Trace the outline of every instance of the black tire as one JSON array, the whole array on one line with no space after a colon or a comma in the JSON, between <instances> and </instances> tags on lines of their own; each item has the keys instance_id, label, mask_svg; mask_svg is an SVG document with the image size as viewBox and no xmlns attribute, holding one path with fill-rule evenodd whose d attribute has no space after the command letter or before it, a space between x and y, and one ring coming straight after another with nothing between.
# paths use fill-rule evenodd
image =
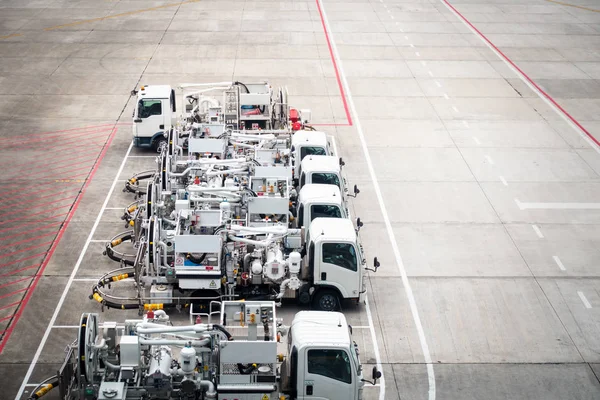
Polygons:
<instances>
[{"instance_id":1,"label":"black tire","mask_svg":"<svg viewBox=\"0 0 600 400\"><path fill-rule=\"evenodd\" d=\"M152 149L157 152L159 151L161 146L163 143L167 143L167 139L162 136L160 136L154 140L152 144Z\"/></svg>"},{"instance_id":2,"label":"black tire","mask_svg":"<svg viewBox=\"0 0 600 400\"><path fill-rule=\"evenodd\" d=\"M339 295L333 290L322 290L317 292L313 300L313 307L318 310L323 311L335 311L339 310L340 306L340 302Z\"/></svg>"}]
</instances>

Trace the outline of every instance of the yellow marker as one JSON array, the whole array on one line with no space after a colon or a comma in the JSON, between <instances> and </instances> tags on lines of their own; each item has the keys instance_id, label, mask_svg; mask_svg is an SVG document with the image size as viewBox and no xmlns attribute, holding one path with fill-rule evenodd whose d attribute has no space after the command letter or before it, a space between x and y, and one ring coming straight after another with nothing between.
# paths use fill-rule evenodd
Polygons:
<instances>
[{"instance_id":1,"label":"yellow marker","mask_svg":"<svg viewBox=\"0 0 600 400\"><path fill-rule=\"evenodd\" d=\"M116 282L117 281L128 278L129 277L128 273L123 274L117 275L112 277L112 280Z\"/></svg>"},{"instance_id":2,"label":"yellow marker","mask_svg":"<svg viewBox=\"0 0 600 400\"><path fill-rule=\"evenodd\" d=\"M163 304L144 304L144 310L148 311L151 310L162 310L163 308Z\"/></svg>"},{"instance_id":3,"label":"yellow marker","mask_svg":"<svg viewBox=\"0 0 600 400\"><path fill-rule=\"evenodd\" d=\"M111 246L113 247L118 245L122 243L122 239L118 238L120 239L116 239L111 242Z\"/></svg>"},{"instance_id":4,"label":"yellow marker","mask_svg":"<svg viewBox=\"0 0 600 400\"><path fill-rule=\"evenodd\" d=\"M102 303L103 299L101 295L99 293L95 293L94 292L93 297L97 302ZM83 326L85 326L84 324Z\"/></svg>"},{"instance_id":5,"label":"yellow marker","mask_svg":"<svg viewBox=\"0 0 600 400\"><path fill-rule=\"evenodd\" d=\"M134 220L130 220L132 221L129 221L129 225L132 226L134 226L135 223Z\"/></svg>"}]
</instances>

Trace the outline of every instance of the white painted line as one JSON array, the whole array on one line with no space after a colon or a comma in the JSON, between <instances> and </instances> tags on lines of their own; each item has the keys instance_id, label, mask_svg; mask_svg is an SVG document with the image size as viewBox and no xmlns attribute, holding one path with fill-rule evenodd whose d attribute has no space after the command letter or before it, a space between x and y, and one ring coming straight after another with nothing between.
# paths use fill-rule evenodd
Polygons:
<instances>
[{"instance_id":1,"label":"white painted line","mask_svg":"<svg viewBox=\"0 0 600 400\"><path fill-rule=\"evenodd\" d=\"M581 300L586 308L591 309L592 307L591 305L583 293L584 292L579 291L577 292Z\"/></svg>"},{"instance_id":2,"label":"white painted line","mask_svg":"<svg viewBox=\"0 0 600 400\"><path fill-rule=\"evenodd\" d=\"M443 93L444 98L447 100L449 100L449 96L445 93Z\"/></svg>"},{"instance_id":3,"label":"white painted line","mask_svg":"<svg viewBox=\"0 0 600 400\"><path fill-rule=\"evenodd\" d=\"M468 121L464 120L462 121L464 126L468 128L469 128L469 124Z\"/></svg>"},{"instance_id":4,"label":"white painted line","mask_svg":"<svg viewBox=\"0 0 600 400\"><path fill-rule=\"evenodd\" d=\"M425 61L422 60L421 63L424 67L425 66L427 65Z\"/></svg>"},{"instance_id":5,"label":"white painted line","mask_svg":"<svg viewBox=\"0 0 600 400\"><path fill-rule=\"evenodd\" d=\"M77 274L90 243L101 220L105 209L116 186L118 179L122 172L133 146L133 142L131 142L124 158L116 175L93 226L79 256L57 305L51 319L41 340L31 363L23 380L20 388L15 398L17 400L21 399L26 385L29 381L32 373L37 363L50 334L52 327L55 323L62 306Z\"/></svg>"},{"instance_id":6,"label":"white painted line","mask_svg":"<svg viewBox=\"0 0 600 400\"><path fill-rule=\"evenodd\" d=\"M494 162L489 155L485 155L485 158L487 162L491 165L494 165Z\"/></svg>"},{"instance_id":7,"label":"white painted line","mask_svg":"<svg viewBox=\"0 0 600 400\"><path fill-rule=\"evenodd\" d=\"M600 147L593 142L588 135L584 132L555 105L534 86L510 63L503 57L499 54L497 50L480 35L476 31L473 27L472 27L464 20L447 4L441 0L440 1L447 8L476 36L495 54L532 90L566 122L570 126L598 153L600 154Z\"/></svg>"},{"instance_id":8,"label":"white painted line","mask_svg":"<svg viewBox=\"0 0 600 400\"><path fill-rule=\"evenodd\" d=\"M395 18L390 12L390 15L391 19L395 19Z\"/></svg>"},{"instance_id":9,"label":"white painted line","mask_svg":"<svg viewBox=\"0 0 600 400\"><path fill-rule=\"evenodd\" d=\"M94 239L89 241L92 243L106 243L110 241L111 240L101 239Z\"/></svg>"},{"instance_id":10,"label":"white painted line","mask_svg":"<svg viewBox=\"0 0 600 400\"><path fill-rule=\"evenodd\" d=\"M435 82L438 87L441 88L442 86L440 82L436 80Z\"/></svg>"},{"instance_id":11,"label":"white painted line","mask_svg":"<svg viewBox=\"0 0 600 400\"><path fill-rule=\"evenodd\" d=\"M499 176L500 181L502 182L504 186L508 186L508 184L504 177L503 176Z\"/></svg>"},{"instance_id":12,"label":"white painted line","mask_svg":"<svg viewBox=\"0 0 600 400\"><path fill-rule=\"evenodd\" d=\"M478 138L473 136L473 139L477 145L481 145L481 143Z\"/></svg>"},{"instance_id":13,"label":"white painted line","mask_svg":"<svg viewBox=\"0 0 600 400\"><path fill-rule=\"evenodd\" d=\"M416 47L413 45L415 44L410 43L409 46L412 48Z\"/></svg>"},{"instance_id":14,"label":"white painted line","mask_svg":"<svg viewBox=\"0 0 600 400\"><path fill-rule=\"evenodd\" d=\"M370 326L357 326L351 325L353 329L369 329L372 327Z\"/></svg>"},{"instance_id":15,"label":"white painted line","mask_svg":"<svg viewBox=\"0 0 600 400\"><path fill-rule=\"evenodd\" d=\"M429 387L428 394L428 400L434 400L436 397L436 386L435 375L430 352L427 342L414 295L402 259L380 187L374 168L360 120L352 96L334 38L333 33L331 36L331 42L334 58L338 60L339 69L342 82L346 90L347 98L351 111L354 116L356 131L359 137L373 187L383 218L386 229L401 277L405 293L407 298L418 335L421 348L427 368L428 382ZM321 0L317 0L323 11L323 20L329 32L331 32L326 14ZM381 389L379 393L379 400L385 400L385 382L382 375L381 384ZM377 346L375 351L377 366L382 365ZM371 313L367 307L367 315L371 321ZM370 334L374 335L374 327Z\"/></svg>"},{"instance_id":16,"label":"white painted line","mask_svg":"<svg viewBox=\"0 0 600 400\"><path fill-rule=\"evenodd\" d=\"M549 209L562 210L577 209L581 210L588 209L600 209L600 203L563 203L557 202L553 203L547 202L521 202L515 197L515 202L520 210L531 209Z\"/></svg>"},{"instance_id":17,"label":"white painted line","mask_svg":"<svg viewBox=\"0 0 600 400\"><path fill-rule=\"evenodd\" d=\"M420 57L420 53L419 52L415 52L416 56L419 57Z\"/></svg>"},{"instance_id":18,"label":"white painted line","mask_svg":"<svg viewBox=\"0 0 600 400\"><path fill-rule=\"evenodd\" d=\"M75 278L74 277L73 282L98 282L98 279L90 278Z\"/></svg>"},{"instance_id":19,"label":"white painted line","mask_svg":"<svg viewBox=\"0 0 600 400\"><path fill-rule=\"evenodd\" d=\"M405 40L409 40L409 37L405 35L405 37L404 35Z\"/></svg>"},{"instance_id":20,"label":"white painted line","mask_svg":"<svg viewBox=\"0 0 600 400\"><path fill-rule=\"evenodd\" d=\"M400 32L404 33L403 32L405 31L401 28L400 27Z\"/></svg>"},{"instance_id":21,"label":"white painted line","mask_svg":"<svg viewBox=\"0 0 600 400\"><path fill-rule=\"evenodd\" d=\"M124 210L124 207L107 207L106 210Z\"/></svg>"},{"instance_id":22,"label":"white painted line","mask_svg":"<svg viewBox=\"0 0 600 400\"><path fill-rule=\"evenodd\" d=\"M51 329L76 329L80 327L76 325L55 325L51 327L53 328Z\"/></svg>"},{"instance_id":23,"label":"white painted line","mask_svg":"<svg viewBox=\"0 0 600 400\"><path fill-rule=\"evenodd\" d=\"M35 387L39 386L39 382L38 384L30 384L24 385L27 387Z\"/></svg>"},{"instance_id":24,"label":"white painted line","mask_svg":"<svg viewBox=\"0 0 600 400\"><path fill-rule=\"evenodd\" d=\"M453 106L452 108L457 114L459 112L458 108L455 106Z\"/></svg>"},{"instance_id":25,"label":"white painted line","mask_svg":"<svg viewBox=\"0 0 600 400\"><path fill-rule=\"evenodd\" d=\"M532 228L535 232L539 238L544 238L544 236L541 231L539 227L536 225L532 225Z\"/></svg>"},{"instance_id":26,"label":"white painted line","mask_svg":"<svg viewBox=\"0 0 600 400\"><path fill-rule=\"evenodd\" d=\"M434 76L432 72L432 71L429 70L428 73L432 78Z\"/></svg>"},{"instance_id":27,"label":"white painted line","mask_svg":"<svg viewBox=\"0 0 600 400\"><path fill-rule=\"evenodd\" d=\"M560 269L563 271L566 271L566 269L561 261L558 256L553 256L554 261L555 261L559 268Z\"/></svg>"}]
</instances>

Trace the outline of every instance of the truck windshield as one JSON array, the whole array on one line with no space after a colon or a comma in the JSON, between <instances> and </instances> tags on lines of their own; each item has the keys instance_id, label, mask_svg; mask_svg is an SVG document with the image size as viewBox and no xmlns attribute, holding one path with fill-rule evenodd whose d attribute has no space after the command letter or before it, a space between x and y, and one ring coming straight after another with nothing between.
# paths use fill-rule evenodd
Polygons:
<instances>
[{"instance_id":1,"label":"truck windshield","mask_svg":"<svg viewBox=\"0 0 600 400\"><path fill-rule=\"evenodd\" d=\"M308 373L324 376L338 381L350 384L352 381L352 377L350 360L348 355L345 350L323 349L314 349L312 350L308 350L308 358L307 362L308 366Z\"/></svg>"},{"instance_id":2,"label":"truck windshield","mask_svg":"<svg viewBox=\"0 0 600 400\"><path fill-rule=\"evenodd\" d=\"M162 105L161 100L153 99L141 99L138 104L138 118L147 118L153 115L162 115Z\"/></svg>"},{"instance_id":3,"label":"truck windshield","mask_svg":"<svg viewBox=\"0 0 600 400\"><path fill-rule=\"evenodd\" d=\"M351 271L357 271L357 262L356 251L353 245L348 243L324 243L322 246L322 258L323 262L333 264Z\"/></svg>"},{"instance_id":4,"label":"truck windshield","mask_svg":"<svg viewBox=\"0 0 600 400\"><path fill-rule=\"evenodd\" d=\"M333 218L342 218L341 212L338 206L334 205L311 205L311 222L316 218L323 217L328 218L326 217Z\"/></svg>"},{"instance_id":5,"label":"truck windshield","mask_svg":"<svg viewBox=\"0 0 600 400\"><path fill-rule=\"evenodd\" d=\"M304 159L305 156L310 155L326 155L326 152L324 148L316 146L302 146L300 150L300 160Z\"/></svg>"},{"instance_id":6,"label":"truck windshield","mask_svg":"<svg viewBox=\"0 0 600 400\"><path fill-rule=\"evenodd\" d=\"M335 185L341 188L340 186L340 182L338 177L337 174L333 173L313 173L312 175L312 179L311 183L316 184L330 184Z\"/></svg>"}]
</instances>

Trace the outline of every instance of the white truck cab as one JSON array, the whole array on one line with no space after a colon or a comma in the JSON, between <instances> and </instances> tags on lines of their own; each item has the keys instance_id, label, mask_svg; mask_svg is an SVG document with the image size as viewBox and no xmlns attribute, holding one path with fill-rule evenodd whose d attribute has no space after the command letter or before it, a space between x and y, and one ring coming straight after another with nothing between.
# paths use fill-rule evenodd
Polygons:
<instances>
[{"instance_id":1,"label":"white truck cab","mask_svg":"<svg viewBox=\"0 0 600 400\"><path fill-rule=\"evenodd\" d=\"M322 217L329 218L349 218L347 206L342 197L339 186L328 184L307 184L303 186L298 195L296 215L297 215L296 222L297 228L305 228L307 233L311 222L316 218Z\"/></svg>"},{"instance_id":2,"label":"white truck cab","mask_svg":"<svg viewBox=\"0 0 600 400\"><path fill-rule=\"evenodd\" d=\"M302 280L310 282L314 291L312 295L313 305L320 310L334 310L339 308L339 302L344 299L350 299L359 302L364 302L366 295L366 283L365 278L366 264L358 238L358 234L351 220L339 218L315 218L310 225L306 242L305 259L302 270ZM374 264L376 270L379 264L375 257Z\"/></svg>"},{"instance_id":3,"label":"white truck cab","mask_svg":"<svg viewBox=\"0 0 600 400\"><path fill-rule=\"evenodd\" d=\"M133 115L133 143L135 147L150 148L157 150L162 142L166 142L166 137L163 135L176 123L176 103L174 90L168 85L143 85L139 91L133 91L132 94L137 94L137 99Z\"/></svg>"},{"instance_id":4,"label":"white truck cab","mask_svg":"<svg viewBox=\"0 0 600 400\"><path fill-rule=\"evenodd\" d=\"M308 184L331 184L339 187L344 199L348 196L355 197L360 192L355 184L353 194L349 194L346 181L342 174L342 167L344 163L342 159L335 156L311 155L304 158L300 166L299 174L298 191Z\"/></svg>"},{"instance_id":5,"label":"white truck cab","mask_svg":"<svg viewBox=\"0 0 600 400\"><path fill-rule=\"evenodd\" d=\"M299 130L294 133L292 137L292 153L295 160L300 163L305 156L310 155L333 155L332 149L328 142L327 135L321 131Z\"/></svg>"},{"instance_id":6,"label":"white truck cab","mask_svg":"<svg viewBox=\"0 0 600 400\"><path fill-rule=\"evenodd\" d=\"M281 374L283 392L289 395L290 399L316 400L335 400L339 399L352 400L361 400L364 384L362 366L359 360L358 349L352 339L351 329L342 313L336 312L310 311L301 311L296 314L287 335L287 357L282 365ZM373 373L373 383L382 375L374 368Z\"/></svg>"}]
</instances>

